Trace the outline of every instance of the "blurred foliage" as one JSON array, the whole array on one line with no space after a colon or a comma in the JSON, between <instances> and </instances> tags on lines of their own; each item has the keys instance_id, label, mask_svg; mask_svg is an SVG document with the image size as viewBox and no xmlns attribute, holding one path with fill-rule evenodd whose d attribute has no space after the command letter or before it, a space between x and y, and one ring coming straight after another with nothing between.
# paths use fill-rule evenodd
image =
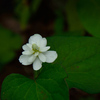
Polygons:
<instances>
[{"instance_id":1,"label":"blurred foliage","mask_svg":"<svg viewBox=\"0 0 100 100\"><path fill-rule=\"evenodd\" d=\"M2 65L7 63L14 59L15 55L16 57L15 50L16 50L20 48L22 44L22 42L21 37L17 34L14 33L9 30L4 28L1 26L0 27L0 62Z\"/></svg>"},{"instance_id":2,"label":"blurred foliage","mask_svg":"<svg viewBox=\"0 0 100 100\"><path fill-rule=\"evenodd\" d=\"M52 6L53 10L61 10L63 12L66 6L65 7L67 0L50 0L51 5L49 6Z\"/></svg>"},{"instance_id":3,"label":"blurred foliage","mask_svg":"<svg viewBox=\"0 0 100 100\"><path fill-rule=\"evenodd\" d=\"M100 5L99 7L100 1L98 0L67 0L68 1L64 0L52 0L47 2L51 4L47 6L51 6L56 16L54 27L54 29L55 35L59 35L74 36L84 36L86 31L90 34L94 35L92 36L100 37L100 31L99 27L100 21L99 13ZM43 3L43 0L15 0L15 5L17 5L13 8L15 9L14 12L18 19L20 23L21 29L24 30L26 29L29 23L31 16L37 14L38 8L39 8L41 3ZM66 22L67 26L65 24ZM46 17L46 12L45 15ZM66 29L68 30L65 30Z\"/></svg>"},{"instance_id":4,"label":"blurred foliage","mask_svg":"<svg viewBox=\"0 0 100 100\"><path fill-rule=\"evenodd\" d=\"M14 12L18 18L18 21L19 19L21 29L24 30L27 26L30 18L32 14L35 14L41 2L41 0L32 0L30 4L28 0L18 0L20 1L16 0L15 0L15 4L16 4L15 8L15 12Z\"/></svg>"},{"instance_id":5,"label":"blurred foliage","mask_svg":"<svg viewBox=\"0 0 100 100\"><path fill-rule=\"evenodd\" d=\"M57 18L55 19L55 23L54 23L54 32L55 34L53 34L58 36L59 35L59 36L83 36L85 33L83 29L78 28L76 25L77 29L71 30L70 29L67 31L67 30L64 30L65 27L64 23L65 24L64 22L65 22L63 14L61 13L61 11L56 11L56 14L57 14ZM72 25L67 25L71 27L73 27L73 22ZM76 23L78 23L76 22ZM75 19L76 20L76 19ZM77 30L78 29L78 30Z\"/></svg>"},{"instance_id":6,"label":"blurred foliage","mask_svg":"<svg viewBox=\"0 0 100 100\"><path fill-rule=\"evenodd\" d=\"M24 29L25 29L28 23L30 16L29 6L25 5L21 2L17 4L19 5L16 6L15 12L17 15L19 19L20 25L21 28Z\"/></svg>"},{"instance_id":7,"label":"blurred foliage","mask_svg":"<svg viewBox=\"0 0 100 100\"><path fill-rule=\"evenodd\" d=\"M35 12L37 11L42 0L32 0L32 4L31 5L33 13L37 13Z\"/></svg>"},{"instance_id":8,"label":"blurred foliage","mask_svg":"<svg viewBox=\"0 0 100 100\"><path fill-rule=\"evenodd\" d=\"M79 0L77 8L78 10L79 17L81 21L81 22L86 30L87 31L94 36L99 37L100 37L100 0Z\"/></svg>"},{"instance_id":9,"label":"blurred foliage","mask_svg":"<svg viewBox=\"0 0 100 100\"><path fill-rule=\"evenodd\" d=\"M69 30L70 31L84 31L84 29L79 19L77 11L77 1L79 0L67 0L66 7L66 16L68 24Z\"/></svg>"},{"instance_id":10,"label":"blurred foliage","mask_svg":"<svg viewBox=\"0 0 100 100\"><path fill-rule=\"evenodd\" d=\"M65 12L66 12L66 18L68 26L67 34L68 33L71 33L67 35L70 36L83 36L85 33L86 30L88 33L94 35L92 36L100 37L100 30L99 25L100 27L100 21L99 12L100 8L99 3L100 5L100 0L94 0L96 1L92 0L67 0ZM65 36L66 32L63 31L64 27L64 15L57 15L57 19L55 21L55 34L58 35L56 34L61 35L62 33L62 35L64 34ZM75 34L76 33L78 34Z\"/></svg>"},{"instance_id":11,"label":"blurred foliage","mask_svg":"<svg viewBox=\"0 0 100 100\"><path fill-rule=\"evenodd\" d=\"M49 17L48 16L46 12L50 12L48 11L50 10L46 11L44 8L46 7L47 7L56 15L56 19L54 21L54 35L58 35L75 36L84 36L87 31L89 35L90 34L97 37L100 37L100 28L99 30L100 22L100 18L99 14L100 6L100 0L48 0L50 1L42 0L14 0L14 13L17 18L18 22L19 21L21 29L24 30L26 30L29 24L30 20L35 20L36 16L40 13L41 14L45 12L45 15L43 15ZM39 7L41 8L43 7L44 10L39 9ZM39 16L43 16L41 15L39 15ZM10 2L12 2L11 0ZM35 14L35 18L34 16ZM66 22L66 26L65 24Z\"/></svg>"},{"instance_id":12,"label":"blurred foliage","mask_svg":"<svg viewBox=\"0 0 100 100\"><path fill-rule=\"evenodd\" d=\"M55 12L57 13L57 18L55 20L54 27L54 31L55 35L64 35L64 19L62 13L59 11Z\"/></svg>"}]
</instances>

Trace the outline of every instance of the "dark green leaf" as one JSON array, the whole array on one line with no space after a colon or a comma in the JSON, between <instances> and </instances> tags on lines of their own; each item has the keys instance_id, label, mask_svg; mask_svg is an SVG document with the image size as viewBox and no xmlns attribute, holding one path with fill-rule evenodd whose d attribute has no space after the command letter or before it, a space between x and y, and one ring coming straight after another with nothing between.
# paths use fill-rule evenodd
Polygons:
<instances>
[{"instance_id":1,"label":"dark green leaf","mask_svg":"<svg viewBox=\"0 0 100 100\"><path fill-rule=\"evenodd\" d=\"M1 96L2 100L7 100L5 99L10 100L59 100L57 99L62 100L68 100L68 97L63 93L65 92L59 85L55 80L51 79L38 79L35 81L30 79L18 74L12 74L8 76L7 76L3 83L1 92ZM66 95L68 93L68 89L67 91Z\"/></svg>"},{"instance_id":2,"label":"dark green leaf","mask_svg":"<svg viewBox=\"0 0 100 100\"><path fill-rule=\"evenodd\" d=\"M89 93L99 93L100 91L100 58L99 60L100 56L100 39L88 37L57 37L53 37L48 39L49 43L48 45L50 45L52 49L52 50L56 50L58 54L58 57L55 63L60 65L64 68L66 69L68 76L66 79L67 85L68 83L69 88L75 87L85 91Z\"/></svg>"}]
</instances>

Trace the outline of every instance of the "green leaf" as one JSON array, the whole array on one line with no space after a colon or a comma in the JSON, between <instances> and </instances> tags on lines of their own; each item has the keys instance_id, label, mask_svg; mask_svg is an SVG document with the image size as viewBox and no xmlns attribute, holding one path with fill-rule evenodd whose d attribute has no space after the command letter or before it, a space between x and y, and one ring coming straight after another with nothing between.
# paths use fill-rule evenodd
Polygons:
<instances>
[{"instance_id":1,"label":"green leaf","mask_svg":"<svg viewBox=\"0 0 100 100\"><path fill-rule=\"evenodd\" d=\"M1 91L1 100L7 100L5 99L10 100L59 100L57 99L62 100L68 100L68 96L67 98L63 98L67 96L63 93L65 92L64 89L62 89L56 81L52 79L40 79L34 80L30 79L18 74L12 74L8 76L7 76L3 83Z\"/></svg>"},{"instance_id":2,"label":"green leaf","mask_svg":"<svg viewBox=\"0 0 100 100\"><path fill-rule=\"evenodd\" d=\"M19 49L20 48L22 44L21 37L19 35L12 32L11 31L0 26L0 34L1 32L0 37L0 48L1 46L0 51L0 63L3 64L7 63L12 60L15 56L16 54L15 55L15 50Z\"/></svg>"},{"instance_id":3,"label":"green leaf","mask_svg":"<svg viewBox=\"0 0 100 100\"><path fill-rule=\"evenodd\" d=\"M48 79L52 79L56 81L62 88L67 90L66 87L66 81L65 80L67 76L67 71L66 73L65 68L62 68L64 67L57 65L59 64L53 64L55 63L51 64L44 64L43 67L42 71L38 77L38 79L43 79L41 78L45 79L43 78ZM66 93L64 94L68 96L68 94L65 94L68 92L64 92Z\"/></svg>"},{"instance_id":4,"label":"green leaf","mask_svg":"<svg viewBox=\"0 0 100 100\"><path fill-rule=\"evenodd\" d=\"M52 50L53 50L57 51L58 55L58 57L55 63L61 66L66 69L68 76L66 79L67 85L68 83L69 88L75 87L80 89L86 92L91 93L99 93L100 91L100 59L100 39L88 37L66 37L50 37L52 38L48 38L49 44L47 45L50 45Z\"/></svg>"},{"instance_id":5,"label":"green leaf","mask_svg":"<svg viewBox=\"0 0 100 100\"><path fill-rule=\"evenodd\" d=\"M81 21L85 29L94 36L99 37L100 37L100 0L79 0L77 8L78 8L78 13Z\"/></svg>"}]
</instances>

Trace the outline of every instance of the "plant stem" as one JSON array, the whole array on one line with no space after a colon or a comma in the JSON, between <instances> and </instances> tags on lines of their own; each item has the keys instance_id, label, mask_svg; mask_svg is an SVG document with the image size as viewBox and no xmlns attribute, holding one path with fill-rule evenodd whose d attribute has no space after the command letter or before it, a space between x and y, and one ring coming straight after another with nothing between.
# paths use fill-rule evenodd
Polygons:
<instances>
[{"instance_id":1,"label":"plant stem","mask_svg":"<svg viewBox=\"0 0 100 100\"><path fill-rule=\"evenodd\" d=\"M38 76L38 71L34 71L34 81Z\"/></svg>"},{"instance_id":2,"label":"plant stem","mask_svg":"<svg viewBox=\"0 0 100 100\"><path fill-rule=\"evenodd\" d=\"M41 73L42 69L42 67L40 70L32 72L34 73L34 80L36 80L40 73Z\"/></svg>"}]
</instances>

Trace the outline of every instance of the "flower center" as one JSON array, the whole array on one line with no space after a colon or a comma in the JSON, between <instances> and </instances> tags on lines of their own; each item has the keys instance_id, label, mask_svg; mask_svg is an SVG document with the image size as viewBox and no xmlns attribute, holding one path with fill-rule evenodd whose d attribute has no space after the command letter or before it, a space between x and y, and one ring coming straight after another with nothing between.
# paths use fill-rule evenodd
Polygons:
<instances>
[{"instance_id":1,"label":"flower center","mask_svg":"<svg viewBox=\"0 0 100 100\"><path fill-rule=\"evenodd\" d=\"M33 53L39 52L39 48L36 44L32 44L32 50L35 52Z\"/></svg>"}]
</instances>

